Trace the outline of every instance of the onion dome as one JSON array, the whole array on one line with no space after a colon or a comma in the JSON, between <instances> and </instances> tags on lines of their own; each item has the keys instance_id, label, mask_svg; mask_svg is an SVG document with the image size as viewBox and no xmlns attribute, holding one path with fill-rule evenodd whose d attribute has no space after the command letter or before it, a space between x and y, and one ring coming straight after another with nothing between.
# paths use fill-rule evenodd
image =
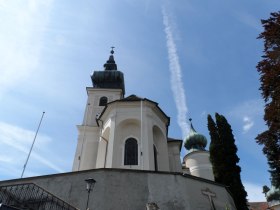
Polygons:
<instances>
[{"instance_id":1,"label":"onion dome","mask_svg":"<svg viewBox=\"0 0 280 210\"><path fill-rule=\"evenodd\" d=\"M94 72L91 77L93 85L94 88L98 88L115 89L121 89L122 91L122 95L126 94L125 93L125 90L124 77L123 73L117 69L117 65L114 59L114 55L113 57L114 51L114 47L112 47L111 53L108 60L107 61L104 65L104 70L102 71L94 71Z\"/></svg>"},{"instance_id":2,"label":"onion dome","mask_svg":"<svg viewBox=\"0 0 280 210\"><path fill-rule=\"evenodd\" d=\"M187 150L193 151L197 151L200 150L204 151L207 144L207 140L205 136L201 134L197 133L192 124L193 123L191 123L190 132L188 136L187 136L185 141L184 146ZM190 121L191 122L191 118Z\"/></svg>"}]
</instances>

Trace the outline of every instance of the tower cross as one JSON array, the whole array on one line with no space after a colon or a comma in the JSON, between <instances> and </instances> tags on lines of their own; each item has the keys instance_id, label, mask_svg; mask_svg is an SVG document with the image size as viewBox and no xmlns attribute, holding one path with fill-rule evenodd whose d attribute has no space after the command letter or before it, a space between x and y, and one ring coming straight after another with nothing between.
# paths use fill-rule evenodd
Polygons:
<instances>
[{"instance_id":1,"label":"tower cross","mask_svg":"<svg viewBox=\"0 0 280 210\"><path fill-rule=\"evenodd\" d=\"M114 48L116 47L112 46L111 49L111 54L114 54Z\"/></svg>"},{"instance_id":2,"label":"tower cross","mask_svg":"<svg viewBox=\"0 0 280 210\"><path fill-rule=\"evenodd\" d=\"M212 198L217 196L216 195L216 194L212 192L207 188L206 189L201 191L203 195L206 195L208 197L211 207L212 210L216 210L214 203Z\"/></svg>"}]
</instances>

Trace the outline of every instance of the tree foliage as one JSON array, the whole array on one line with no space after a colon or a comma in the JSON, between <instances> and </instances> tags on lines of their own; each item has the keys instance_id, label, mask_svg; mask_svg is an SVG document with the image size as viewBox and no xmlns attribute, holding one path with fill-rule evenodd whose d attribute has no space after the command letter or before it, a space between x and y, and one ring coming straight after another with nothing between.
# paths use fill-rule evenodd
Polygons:
<instances>
[{"instance_id":1,"label":"tree foliage","mask_svg":"<svg viewBox=\"0 0 280 210\"><path fill-rule=\"evenodd\" d=\"M231 127L224 116L220 115L217 113L215 114L216 124L210 115L208 115L208 129L210 134L211 140L209 151L210 151L210 160L212 164L215 181L228 186L234 200L237 209L248 210L247 203L247 194L241 181L240 175L241 169L237 164L239 161L237 154L237 149Z\"/></svg>"},{"instance_id":2,"label":"tree foliage","mask_svg":"<svg viewBox=\"0 0 280 210\"><path fill-rule=\"evenodd\" d=\"M215 179L216 182L222 183L223 171L224 163L225 151L222 145L222 142L220 142L216 124L215 123L211 116L212 115L208 115L208 128L210 135L211 140L209 148L210 156L210 160L213 166L213 172ZM211 155L211 154L215 154L216 155Z\"/></svg>"},{"instance_id":3,"label":"tree foliage","mask_svg":"<svg viewBox=\"0 0 280 210\"><path fill-rule=\"evenodd\" d=\"M263 145L263 151L267 158L270 169L271 176L271 180L273 185L278 188L280 187L280 11L275 13L271 13L271 17L269 19L261 21L264 28L264 31L260 34L258 38L264 40L264 54L262 57L263 59L258 63L257 68L260 75L260 79L261 85L260 89L265 102L265 110L264 119L268 127L268 129L256 137L257 143Z\"/></svg>"}]
</instances>

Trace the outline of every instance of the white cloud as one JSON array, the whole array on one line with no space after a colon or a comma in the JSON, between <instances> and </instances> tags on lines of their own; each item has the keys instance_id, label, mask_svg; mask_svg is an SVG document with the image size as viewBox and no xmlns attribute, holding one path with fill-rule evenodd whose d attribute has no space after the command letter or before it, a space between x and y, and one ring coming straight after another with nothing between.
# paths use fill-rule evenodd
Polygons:
<instances>
[{"instance_id":1,"label":"white cloud","mask_svg":"<svg viewBox=\"0 0 280 210\"><path fill-rule=\"evenodd\" d=\"M243 119L244 116L250 116L248 117L259 115L263 115L264 105L263 100L259 99L254 99L256 100L251 100L245 101L235 106L231 112L230 111L230 115Z\"/></svg>"},{"instance_id":2,"label":"white cloud","mask_svg":"<svg viewBox=\"0 0 280 210\"><path fill-rule=\"evenodd\" d=\"M33 140L35 135L35 132L21 128L17 126L8 124L4 122L0 122L0 142L1 152L0 161L1 169L7 174L12 173L10 174L21 176L18 172L22 169L25 162ZM30 157L33 161L31 162L38 164L39 168L40 167L44 166L57 172L62 172L65 171L54 163L57 159L49 150L49 146L52 141L50 137L43 134L38 134L34 147ZM27 174L35 174L37 173L28 170ZM48 154L48 158L42 157L44 156L40 154ZM19 174L15 174L16 171Z\"/></svg>"},{"instance_id":3,"label":"white cloud","mask_svg":"<svg viewBox=\"0 0 280 210\"><path fill-rule=\"evenodd\" d=\"M189 131L189 127L187 121L187 114L188 110L186 102L186 98L182 79L182 73L178 55L177 53L177 49L176 44L174 40L174 37L172 27L172 23L170 20L170 15L168 15L164 7L162 9L164 29L166 36L166 42L168 53L169 64L169 68L171 76L171 87L177 110L177 121L181 129L183 139L186 137Z\"/></svg>"},{"instance_id":4,"label":"white cloud","mask_svg":"<svg viewBox=\"0 0 280 210\"><path fill-rule=\"evenodd\" d=\"M207 114L208 113L204 110L200 115L200 117L203 117L204 118Z\"/></svg>"},{"instance_id":5,"label":"white cloud","mask_svg":"<svg viewBox=\"0 0 280 210\"><path fill-rule=\"evenodd\" d=\"M52 1L48 0L44 1L26 0L24 1L0 1L0 15L1 13L0 22L1 26L0 31L0 58L1 56L0 65L1 72L0 83L0 95L4 93L11 88L14 87L27 80L38 67L40 59L40 53L43 46L43 33L48 21L49 14Z\"/></svg>"},{"instance_id":6,"label":"white cloud","mask_svg":"<svg viewBox=\"0 0 280 210\"><path fill-rule=\"evenodd\" d=\"M254 127L260 129L260 124L262 121L263 114L264 110L264 104L262 100L258 99L254 100L249 100L239 104L234 107L229 113L229 115L238 120L242 121L240 124L242 125L242 129L243 133L246 133Z\"/></svg>"},{"instance_id":7,"label":"white cloud","mask_svg":"<svg viewBox=\"0 0 280 210\"><path fill-rule=\"evenodd\" d=\"M248 196L247 199L248 197L249 202L257 202L266 201L264 194L262 193L263 189L262 190L262 185L257 184L249 182L243 182L244 187L247 192Z\"/></svg>"},{"instance_id":8,"label":"white cloud","mask_svg":"<svg viewBox=\"0 0 280 210\"><path fill-rule=\"evenodd\" d=\"M1 155L0 156L0 162L7 163L12 163L12 160L14 160L10 157L5 156Z\"/></svg>"},{"instance_id":9,"label":"white cloud","mask_svg":"<svg viewBox=\"0 0 280 210\"><path fill-rule=\"evenodd\" d=\"M247 132L253 127L254 123L251 119L252 118L247 117L249 116L244 116L243 119L244 125L243 126L243 130L245 134Z\"/></svg>"},{"instance_id":10,"label":"white cloud","mask_svg":"<svg viewBox=\"0 0 280 210\"><path fill-rule=\"evenodd\" d=\"M240 11L235 15L238 20L244 24L258 31L259 32L263 31L262 30L261 23L259 19L260 18L257 18L250 14L245 12L240 12Z\"/></svg>"}]
</instances>

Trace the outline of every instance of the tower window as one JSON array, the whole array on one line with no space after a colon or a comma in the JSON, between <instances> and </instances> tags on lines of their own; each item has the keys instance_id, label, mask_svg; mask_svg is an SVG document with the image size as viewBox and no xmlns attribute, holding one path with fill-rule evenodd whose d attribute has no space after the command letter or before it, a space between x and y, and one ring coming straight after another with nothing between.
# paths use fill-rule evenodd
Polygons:
<instances>
[{"instance_id":1,"label":"tower window","mask_svg":"<svg viewBox=\"0 0 280 210\"><path fill-rule=\"evenodd\" d=\"M138 165L138 147L137 140L133 138L130 138L125 141L125 148L124 161L124 165Z\"/></svg>"},{"instance_id":2,"label":"tower window","mask_svg":"<svg viewBox=\"0 0 280 210\"><path fill-rule=\"evenodd\" d=\"M99 106L106 106L107 102L108 102L108 98L104 96L102 97L101 97L99 102Z\"/></svg>"}]
</instances>

